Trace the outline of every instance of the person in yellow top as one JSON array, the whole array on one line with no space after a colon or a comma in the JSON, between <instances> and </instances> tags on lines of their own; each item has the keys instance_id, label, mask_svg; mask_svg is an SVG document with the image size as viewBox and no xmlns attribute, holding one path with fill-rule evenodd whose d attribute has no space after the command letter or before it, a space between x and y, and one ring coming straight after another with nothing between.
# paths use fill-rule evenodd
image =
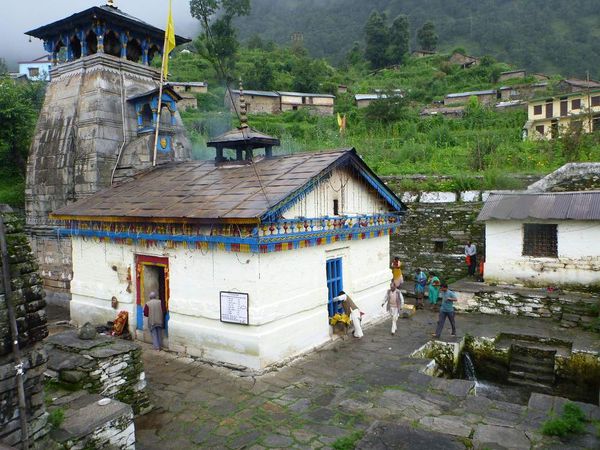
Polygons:
<instances>
[{"instance_id":1,"label":"person in yellow top","mask_svg":"<svg viewBox=\"0 0 600 450\"><path fill-rule=\"evenodd\" d=\"M393 276L393 280L392 280L396 287L399 287L403 282L403 276L401 268L401 263L399 259L400 258L396 256L392 262L391 267L392 272Z\"/></svg>"}]
</instances>

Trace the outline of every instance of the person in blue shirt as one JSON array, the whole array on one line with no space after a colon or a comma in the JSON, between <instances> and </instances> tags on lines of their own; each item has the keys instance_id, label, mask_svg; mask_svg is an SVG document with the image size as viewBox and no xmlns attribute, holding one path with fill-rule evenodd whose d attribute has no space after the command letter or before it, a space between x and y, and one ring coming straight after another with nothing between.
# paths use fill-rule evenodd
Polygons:
<instances>
[{"instance_id":1,"label":"person in blue shirt","mask_svg":"<svg viewBox=\"0 0 600 450\"><path fill-rule=\"evenodd\" d=\"M432 336L439 339L445 323L446 318L448 318L452 328L452 332L451 336L456 337L455 315L454 306L454 302L457 301L457 297L455 293L448 289L447 283L443 283L440 288L442 301L440 309L438 323L436 331Z\"/></svg>"}]
</instances>

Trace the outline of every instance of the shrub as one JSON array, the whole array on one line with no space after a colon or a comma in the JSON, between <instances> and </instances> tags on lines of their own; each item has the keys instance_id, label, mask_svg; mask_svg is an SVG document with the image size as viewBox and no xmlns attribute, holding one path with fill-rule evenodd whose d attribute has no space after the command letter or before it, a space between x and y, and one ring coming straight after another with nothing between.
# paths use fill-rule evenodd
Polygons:
<instances>
[{"instance_id":1,"label":"shrub","mask_svg":"<svg viewBox=\"0 0 600 450\"><path fill-rule=\"evenodd\" d=\"M586 420L585 415L579 406L569 402L563 406L563 412L561 416L550 419L543 424L542 429L542 433L546 435L562 437L572 434L582 433L585 429L584 425Z\"/></svg>"}]
</instances>

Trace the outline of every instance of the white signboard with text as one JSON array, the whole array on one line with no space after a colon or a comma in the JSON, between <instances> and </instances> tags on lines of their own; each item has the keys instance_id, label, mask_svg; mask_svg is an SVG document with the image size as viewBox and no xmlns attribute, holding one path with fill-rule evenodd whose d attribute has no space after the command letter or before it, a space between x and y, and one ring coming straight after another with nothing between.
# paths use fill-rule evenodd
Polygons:
<instances>
[{"instance_id":1,"label":"white signboard with text","mask_svg":"<svg viewBox=\"0 0 600 450\"><path fill-rule=\"evenodd\" d=\"M248 311L249 295L246 293L220 291L220 320L223 322L249 325L249 315Z\"/></svg>"}]
</instances>

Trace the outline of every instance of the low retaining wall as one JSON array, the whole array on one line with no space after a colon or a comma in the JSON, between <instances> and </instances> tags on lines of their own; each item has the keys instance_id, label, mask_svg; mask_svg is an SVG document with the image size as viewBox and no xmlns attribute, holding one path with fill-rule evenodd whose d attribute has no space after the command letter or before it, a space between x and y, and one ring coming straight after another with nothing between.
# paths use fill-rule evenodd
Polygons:
<instances>
[{"instance_id":1,"label":"low retaining wall","mask_svg":"<svg viewBox=\"0 0 600 450\"><path fill-rule=\"evenodd\" d=\"M480 290L474 290L469 286L465 287L460 283L452 288L458 293L459 301L454 305L458 311L473 312L496 315L514 315L541 318L551 318L559 322L563 328L581 327L586 329L592 327L599 319L599 312L600 298L590 295L571 293L550 293L543 290L525 289L510 287L495 288L481 284ZM472 285L476 283L468 283Z\"/></svg>"},{"instance_id":2,"label":"low retaining wall","mask_svg":"<svg viewBox=\"0 0 600 450\"><path fill-rule=\"evenodd\" d=\"M68 331L63 333L51 336L47 341L47 349L49 357L48 366L54 378L63 383L124 402L132 407L135 414L143 414L151 408L145 388L146 384L140 347L132 342L101 335L91 340L83 340L78 337L76 331Z\"/></svg>"}]
</instances>

